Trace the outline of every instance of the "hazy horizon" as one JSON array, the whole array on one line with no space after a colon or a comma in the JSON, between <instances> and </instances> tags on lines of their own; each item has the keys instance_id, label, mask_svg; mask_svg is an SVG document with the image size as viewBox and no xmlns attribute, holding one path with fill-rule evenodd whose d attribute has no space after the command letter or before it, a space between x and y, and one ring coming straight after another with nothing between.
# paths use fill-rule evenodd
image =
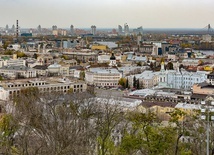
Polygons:
<instances>
[{"instance_id":1,"label":"hazy horizon","mask_svg":"<svg viewBox=\"0 0 214 155\"><path fill-rule=\"evenodd\" d=\"M0 0L2 7L0 11L2 15L0 21L0 27L4 27L8 24L11 29L12 24L16 25L16 20L19 20L20 27L31 28L36 28L39 24L43 28L51 28L53 24L60 28L69 28L70 25L74 25L74 28L90 28L91 25L96 25L97 28L116 28L117 30L118 25L124 26L126 22L130 28L136 28L141 26L145 29L166 28L184 28L199 29L204 27L209 24L214 25L214 21L209 16L214 13L214 0L139 0L91 0L93 1L85 0L60 0L62 1L53 0Z\"/></svg>"}]
</instances>

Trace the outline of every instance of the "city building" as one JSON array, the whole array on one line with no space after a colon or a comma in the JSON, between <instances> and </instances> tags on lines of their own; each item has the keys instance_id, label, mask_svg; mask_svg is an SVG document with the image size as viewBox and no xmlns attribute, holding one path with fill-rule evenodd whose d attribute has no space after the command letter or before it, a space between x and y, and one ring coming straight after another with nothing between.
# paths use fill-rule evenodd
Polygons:
<instances>
[{"instance_id":1,"label":"city building","mask_svg":"<svg viewBox=\"0 0 214 155\"><path fill-rule=\"evenodd\" d=\"M98 53L94 52L81 50L82 51L70 52L63 52L63 54L73 59L75 59L79 61L86 62L97 62L98 58Z\"/></svg>"},{"instance_id":2,"label":"city building","mask_svg":"<svg viewBox=\"0 0 214 155\"><path fill-rule=\"evenodd\" d=\"M61 79L62 78L46 78L45 80L41 80L35 79L34 80L30 79L16 80L11 81L1 82L0 87L0 99L3 100L10 100L15 96L19 95L21 91L21 89L31 87L36 87L38 88L40 92L61 92L66 93L72 89L72 90L74 93L87 91L85 90L87 89L87 85L82 81L76 81L78 80L72 81L70 80L65 78Z\"/></svg>"},{"instance_id":3,"label":"city building","mask_svg":"<svg viewBox=\"0 0 214 155\"><path fill-rule=\"evenodd\" d=\"M133 32L135 35L140 34L142 35L143 33L143 29L141 25L140 27L139 27L135 29L133 29Z\"/></svg>"},{"instance_id":4,"label":"city building","mask_svg":"<svg viewBox=\"0 0 214 155\"><path fill-rule=\"evenodd\" d=\"M91 47L91 50L102 50L106 51L108 49L107 45L95 44L94 43Z\"/></svg>"},{"instance_id":5,"label":"city building","mask_svg":"<svg viewBox=\"0 0 214 155\"><path fill-rule=\"evenodd\" d=\"M94 35L96 35L96 27L97 26L93 25L91 27L91 33Z\"/></svg>"},{"instance_id":6,"label":"city building","mask_svg":"<svg viewBox=\"0 0 214 155\"><path fill-rule=\"evenodd\" d=\"M121 35L122 35L123 32L122 27L121 25L118 25L118 34Z\"/></svg>"},{"instance_id":7,"label":"city building","mask_svg":"<svg viewBox=\"0 0 214 155\"><path fill-rule=\"evenodd\" d=\"M25 60L21 58L17 58L17 54L13 54L13 59L12 59L8 57L2 57L0 60L0 67L7 66L26 66L26 60Z\"/></svg>"},{"instance_id":8,"label":"city building","mask_svg":"<svg viewBox=\"0 0 214 155\"><path fill-rule=\"evenodd\" d=\"M208 34L204 35L202 35L202 42L211 42L212 40L212 36Z\"/></svg>"},{"instance_id":9,"label":"city building","mask_svg":"<svg viewBox=\"0 0 214 155\"><path fill-rule=\"evenodd\" d=\"M110 58L110 62L109 65L110 67L117 66L116 60L116 56L115 58L113 51L112 54Z\"/></svg>"},{"instance_id":10,"label":"city building","mask_svg":"<svg viewBox=\"0 0 214 155\"><path fill-rule=\"evenodd\" d=\"M34 69L24 66L4 66L0 68L0 75L4 76L5 77L10 79L23 78L31 78L36 77L36 71Z\"/></svg>"},{"instance_id":11,"label":"city building","mask_svg":"<svg viewBox=\"0 0 214 155\"><path fill-rule=\"evenodd\" d=\"M39 34L42 33L42 29L40 24L37 28Z\"/></svg>"},{"instance_id":12,"label":"city building","mask_svg":"<svg viewBox=\"0 0 214 155\"><path fill-rule=\"evenodd\" d=\"M214 85L214 72L213 72L207 75L207 83L212 84L210 85Z\"/></svg>"},{"instance_id":13,"label":"city building","mask_svg":"<svg viewBox=\"0 0 214 155\"><path fill-rule=\"evenodd\" d=\"M46 65L37 65L32 68L35 69L37 77L38 76L47 76L48 72L48 69Z\"/></svg>"},{"instance_id":14,"label":"city building","mask_svg":"<svg viewBox=\"0 0 214 155\"><path fill-rule=\"evenodd\" d=\"M118 85L119 80L122 76L122 75L117 69L113 68L90 68L85 74L85 80L88 84L92 84L98 87L117 87Z\"/></svg>"},{"instance_id":15,"label":"city building","mask_svg":"<svg viewBox=\"0 0 214 155\"><path fill-rule=\"evenodd\" d=\"M129 35L130 34L129 29L129 27L127 23L125 23L124 26L124 33L125 35Z\"/></svg>"},{"instance_id":16,"label":"city building","mask_svg":"<svg viewBox=\"0 0 214 155\"><path fill-rule=\"evenodd\" d=\"M205 72L188 72L184 70L180 70L180 72L178 67L178 71L174 72L169 72L167 75L166 73L167 77L167 85L171 87L171 88L175 88L180 89L190 90L194 84L199 83L206 81L207 77L207 73Z\"/></svg>"},{"instance_id":17,"label":"city building","mask_svg":"<svg viewBox=\"0 0 214 155\"><path fill-rule=\"evenodd\" d=\"M12 25L11 32L14 33L15 33L15 25Z\"/></svg>"},{"instance_id":18,"label":"city building","mask_svg":"<svg viewBox=\"0 0 214 155\"><path fill-rule=\"evenodd\" d=\"M46 54L42 54L38 56L37 57L37 62L41 63L39 64L42 65L48 65L52 63L53 63L53 56Z\"/></svg>"},{"instance_id":19,"label":"city building","mask_svg":"<svg viewBox=\"0 0 214 155\"><path fill-rule=\"evenodd\" d=\"M57 26L55 25L53 25L52 28L52 30L57 30Z\"/></svg>"},{"instance_id":20,"label":"city building","mask_svg":"<svg viewBox=\"0 0 214 155\"><path fill-rule=\"evenodd\" d=\"M208 95L213 95L214 93L214 85L212 85L206 82L201 82L203 83L197 83L193 85L193 94Z\"/></svg>"}]
</instances>

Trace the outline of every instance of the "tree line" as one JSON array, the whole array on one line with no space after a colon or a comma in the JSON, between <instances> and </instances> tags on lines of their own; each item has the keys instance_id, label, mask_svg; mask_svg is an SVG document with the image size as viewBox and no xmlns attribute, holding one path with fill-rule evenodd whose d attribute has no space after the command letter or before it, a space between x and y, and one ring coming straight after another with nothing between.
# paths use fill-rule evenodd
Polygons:
<instances>
[{"instance_id":1,"label":"tree line","mask_svg":"<svg viewBox=\"0 0 214 155\"><path fill-rule=\"evenodd\" d=\"M205 154L205 132L206 128L204 123L195 115L191 116L184 112L177 109L170 113L171 118L168 125L164 125L162 121L156 116L158 115L148 109L145 114L137 110L124 110L122 104L111 99L98 99L95 94L85 93L74 94L74 93L65 94L55 93L45 93L41 94L37 88L27 88L22 90L20 96L14 97L13 102L9 103L12 112L2 114L0 120L0 154L9 155L98 155L194 155L200 155ZM213 150L213 142L214 138L211 133L210 149ZM183 141L182 138L190 138Z\"/></svg>"}]
</instances>

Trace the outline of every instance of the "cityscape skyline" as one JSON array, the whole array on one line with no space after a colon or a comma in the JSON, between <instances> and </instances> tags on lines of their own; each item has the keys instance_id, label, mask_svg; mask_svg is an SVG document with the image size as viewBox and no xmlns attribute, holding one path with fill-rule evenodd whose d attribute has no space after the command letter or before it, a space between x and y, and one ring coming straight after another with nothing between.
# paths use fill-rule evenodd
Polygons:
<instances>
[{"instance_id":1,"label":"cityscape skyline","mask_svg":"<svg viewBox=\"0 0 214 155\"><path fill-rule=\"evenodd\" d=\"M159 1L155 0L146 0L142 1L138 0L114 0L104 1L101 3L97 0L90 1L84 0L73 0L72 2L68 0L63 0L59 2L55 0L50 1L50 0L45 1L39 0L35 1L19 0L2 0L1 3L5 6L1 9L0 13L5 15L1 17L0 26L4 27L8 24L10 28L15 23L17 19L20 21L20 26L26 28L34 28L40 25L44 28L52 27L53 24L63 28L68 27L72 24L76 28L90 28L91 25L96 25L97 28L117 28L121 24L128 23L130 28L135 28L141 26L145 28L202 28L209 24L213 25L208 14L214 14L214 10L212 8L214 1L210 0L191 0L187 1L183 0L163 0Z\"/></svg>"}]
</instances>

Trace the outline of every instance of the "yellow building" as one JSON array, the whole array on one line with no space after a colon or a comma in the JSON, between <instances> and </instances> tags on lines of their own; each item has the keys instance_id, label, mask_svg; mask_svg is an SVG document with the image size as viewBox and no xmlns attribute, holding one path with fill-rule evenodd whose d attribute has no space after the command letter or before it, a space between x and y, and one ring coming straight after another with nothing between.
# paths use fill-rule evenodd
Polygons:
<instances>
[{"instance_id":1,"label":"yellow building","mask_svg":"<svg viewBox=\"0 0 214 155\"><path fill-rule=\"evenodd\" d=\"M143 113L145 113L149 111L157 115L158 118L163 121L169 121L170 118L169 113L173 112L174 110L174 108L176 104L172 103L164 102L143 102L139 107L138 105L138 110Z\"/></svg>"},{"instance_id":2,"label":"yellow building","mask_svg":"<svg viewBox=\"0 0 214 155\"><path fill-rule=\"evenodd\" d=\"M91 50L107 50L108 48L108 46L104 45L92 45Z\"/></svg>"},{"instance_id":3,"label":"yellow building","mask_svg":"<svg viewBox=\"0 0 214 155\"><path fill-rule=\"evenodd\" d=\"M197 114L200 109L200 105L198 104L194 104L182 103L178 103L175 107L175 108L180 110L185 113L186 116L190 116L197 115ZM185 117L181 117L180 120L186 119L185 118Z\"/></svg>"},{"instance_id":4,"label":"yellow building","mask_svg":"<svg viewBox=\"0 0 214 155\"><path fill-rule=\"evenodd\" d=\"M213 67L209 66L204 66L204 70L207 71L213 72L211 71L213 71Z\"/></svg>"}]
</instances>

